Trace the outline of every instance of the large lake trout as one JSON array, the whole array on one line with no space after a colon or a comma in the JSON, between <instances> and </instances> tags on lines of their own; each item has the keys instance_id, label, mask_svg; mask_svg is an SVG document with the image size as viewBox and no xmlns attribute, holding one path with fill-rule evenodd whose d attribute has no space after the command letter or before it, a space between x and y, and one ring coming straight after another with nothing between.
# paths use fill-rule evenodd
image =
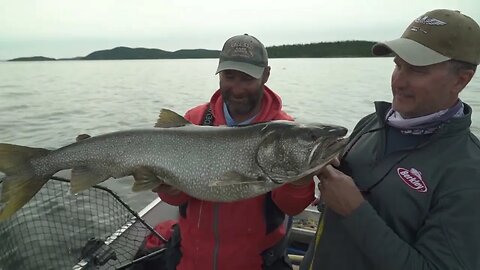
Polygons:
<instances>
[{"instance_id":1,"label":"large lake trout","mask_svg":"<svg viewBox=\"0 0 480 270\"><path fill-rule=\"evenodd\" d=\"M334 158L345 147L347 129L339 126L315 124L305 125L289 121L275 121L239 127L218 127L193 125L179 115L169 110L162 110L156 128L115 132L89 138L55 150L51 150L8 144L0 144L0 171L5 174L0 201L0 220L9 217L30 200L55 172L66 169L72 169L72 173L70 185L72 193L77 193L112 177L117 178L132 175L134 179L133 191L150 190L164 183L168 184L192 196L203 200L227 202L258 196L284 184L314 173Z\"/></svg>"}]
</instances>

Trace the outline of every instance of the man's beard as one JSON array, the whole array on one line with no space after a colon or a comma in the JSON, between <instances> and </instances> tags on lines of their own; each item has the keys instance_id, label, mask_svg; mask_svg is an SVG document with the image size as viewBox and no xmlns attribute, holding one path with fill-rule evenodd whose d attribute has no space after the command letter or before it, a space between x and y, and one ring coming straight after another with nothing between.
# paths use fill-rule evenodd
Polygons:
<instances>
[{"instance_id":1,"label":"man's beard","mask_svg":"<svg viewBox=\"0 0 480 270\"><path fill-rule=\"evenodd\" d=\"M242 102L235 101L231 99L231 95L230 91L222 92L222 97L227 106L228 109L230 113L240 115L246 115L252 112L257 106L261 100L263 96L263 87L259 89L256 93L248 94Z\"/></svg>"}]
</instances>

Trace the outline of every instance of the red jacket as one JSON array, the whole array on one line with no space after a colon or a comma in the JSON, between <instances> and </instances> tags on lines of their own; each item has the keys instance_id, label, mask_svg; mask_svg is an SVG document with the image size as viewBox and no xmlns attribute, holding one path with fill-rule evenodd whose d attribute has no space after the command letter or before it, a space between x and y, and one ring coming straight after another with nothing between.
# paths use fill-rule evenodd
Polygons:
<instances>
[{"instance_id":1,"label":"red jacket","mask_svg":"<svg viewBox=\"0 0 480 270\"><path fill-rule=\"evenodd\" d=\"M265 212L266 196L271 196L272 200L281 211L289 215L296 215L304 210L314 198L314 181L310 185L302 186L284 185L267 194L240 201L227 203L218 203L198 200L184 193L174 196L159 193L160 198L167 203L174 205L181 205L187 202L186 216L179 218L182 257L177 270L192 270L213 269L216 263L216 269L241 270L247 269L251 270L262 269L263 260L261 256L262 251L272 246L280 240L286 232L283 223L267 235L266 230L266 217ZM253 122L263 122L273 120L293 120L291 116L281 110L282 106L280 97L271 90L265 86L262 101L262 109ZM214 125L226 125L223 110L223 102L220 91L216 91L212 97L210 103L198 106L188 111L184 117L195 124L201 124L207 107L211 106L214 121Z\"/></svg>"}]
</instances>

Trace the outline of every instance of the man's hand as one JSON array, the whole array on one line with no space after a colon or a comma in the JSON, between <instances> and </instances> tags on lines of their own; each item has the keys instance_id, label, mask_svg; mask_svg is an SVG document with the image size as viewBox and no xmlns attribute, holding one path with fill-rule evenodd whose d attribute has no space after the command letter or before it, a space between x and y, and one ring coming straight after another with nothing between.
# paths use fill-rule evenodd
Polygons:
<instances>
[{"instance_id":1,"label":"man's hand","mask_svg":"<svg viewBox=\"0 0 480 270\"><path fill-rule=\"evenodd\" d=\"M318 186L321 194L321 199L324 201L328 208L343 216L347 216L359 207L364 200L363 196L351 177L336 169L331 165L327 165L322 169L318 175L320 182Z\"/></svg>"},{"instance_id":2,"label":"man's hand","mask_svg":"<svg viewBox=\"0 0 480 270\"><path fill-rule=\"evenodd\" d=\"M152 188L152 192L159 193L163 193L170 196L175 196L179 194L180 194L181 191L170 185L166 184L160 184L160 185L153 189Z\"/></svg>"},{"instance_id":3,"label":"man's hand","mask_svg":"<svg viewBox=\"0 0 480 270\"><path fill-rule=\"evenodd\" d=\"M309 175L299 179L295 181L290 183L290 184L298 186L302 186L307 185L312 181L314 176L320 173L323 169L323 167L321 170L313 173ZM334 166L338 166L340 163L338 157L335 157L335 158L331 160L329 164L333 164Z\"/></svg>"}]
</instances>

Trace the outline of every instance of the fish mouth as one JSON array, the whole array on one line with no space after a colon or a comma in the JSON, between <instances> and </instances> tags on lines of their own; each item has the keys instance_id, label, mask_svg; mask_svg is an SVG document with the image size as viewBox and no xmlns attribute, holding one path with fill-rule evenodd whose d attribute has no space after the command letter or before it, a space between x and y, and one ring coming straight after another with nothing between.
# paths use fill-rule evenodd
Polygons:
<instances>
[{"instance_id":1,"label":"fish mouth","mask_svg":"<svg viewBox=\"0 0 480 270\"><path fill-rule=\"evenodd\" d=\"M308 162L309 166L312 166L315 161L322 160L328 160L332 159L336 155L341 152L341 151L346 145L348 141L346 137L340 137L342 138L337 138L329 141L327 144L322 146L322 142L320 141L315 144L311 151L307 162Z\"/></svg>"}]
</instances>

